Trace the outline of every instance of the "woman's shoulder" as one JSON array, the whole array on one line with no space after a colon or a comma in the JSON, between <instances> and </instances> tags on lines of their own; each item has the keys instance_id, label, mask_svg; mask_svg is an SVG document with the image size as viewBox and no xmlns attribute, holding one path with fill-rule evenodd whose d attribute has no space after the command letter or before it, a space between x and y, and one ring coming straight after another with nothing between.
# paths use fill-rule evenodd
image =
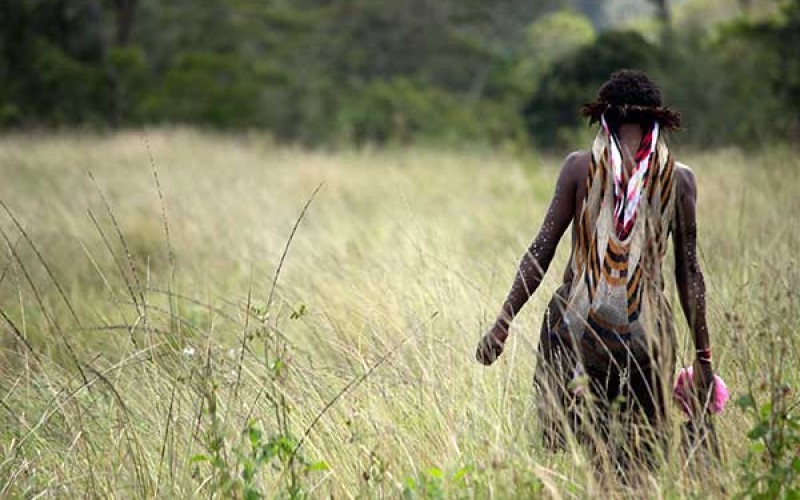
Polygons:
<instances>
[{"instance_id":1,"label":"woman's shoulder","mask_svg":"<svg viewBox=\"0 0 800 500\"><path fill-rule=\"evenodd\" d=\"M676 180L679 190L683 193L694 193L696 190L696 185L695 176L692 168L685 164L677 161L675 161L675 170Z\"/></svg>"},{"instance_id":2,"label":"woman's shoulder","mask_svg":"<svg viewBox=\"0 0 800 500\"><path fill-rule=\"evenodd\" d=\"M682 176L694 178L694 174L692 168L688 165L684 163L680 162L676 160L674 163L677 174Z\"/></svg>"},{"instance_id":3,"label":"woman's shoulder","mask_svg":"<svg viewBox=\"0 0 800 500\"><path fill-rule=\"evenodd\" d=\"M588 171L591 161L591 155L590 151L580 150L578 151L574 151L567 155L562 166L562 175L567 174L568 177L576 179L584 179Z\"/></svg>"},{"instance_id":4,"label":"woman's shoulder","mask_svg":"<svg viewBox=\"0 0 800 500\"><path fill-rule=\"evenodd\" d=\"M588 166L591 160L591 155L590 151L586 150L577 150L572 152L567 155L565 161L564 160L565 165L569 164L576 165L583 165Z\"/></svg>"}]
</instances>

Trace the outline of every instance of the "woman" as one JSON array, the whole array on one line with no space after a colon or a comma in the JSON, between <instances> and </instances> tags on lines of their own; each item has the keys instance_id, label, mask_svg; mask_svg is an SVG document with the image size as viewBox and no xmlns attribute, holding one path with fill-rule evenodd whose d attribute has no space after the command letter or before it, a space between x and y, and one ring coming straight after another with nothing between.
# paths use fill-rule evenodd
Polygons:
<instances>
[{"instance_id":1,"label":"woman","mask_svg":"<svg viewBox=\"0 0 800 500\"><path fill-rule=\"evenodd\" d=\"M630 424L643 421L648 429L658 429L663 422L674 370L675 346L671 309L664 292L662 265L670 235L675 249L675 277L683 311L693 334L696 351L695 384L700 405L711 397L713 376L705 310L705 285L696 255L695 182L691 169L674 161L664 139L665 133L680 128L680 114L662 106L661 91L644 72L625 70L616 73L599 89L597 100L584 106L581 112L599 128L591 151L570 153L561 170L554 194L540 231L521 261L516 277L493 327L481 338L476 355L479 361L489 366L502 352L513 319L536 290L567 227L572 223L572 251L563 282L550 301L540 334L539 355L535 378L539 392L539 413L546 443L552 447L563 446L567 430L596 442L598 436L608 445L610 413L620 414ZM627 433L627 451L639 448ZM635 425L623 425L630 432Z\"/></svg>"}]
</instances>

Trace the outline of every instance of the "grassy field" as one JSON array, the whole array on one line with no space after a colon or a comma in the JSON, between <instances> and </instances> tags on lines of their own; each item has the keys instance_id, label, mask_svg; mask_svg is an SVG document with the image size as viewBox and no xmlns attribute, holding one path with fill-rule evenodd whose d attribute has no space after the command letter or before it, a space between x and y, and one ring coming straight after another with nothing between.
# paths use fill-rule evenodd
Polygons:
<instances>
[{"instance_id":1,"label":"grassy field","mask_svg":"<svg viewBox=\"0 0 800 500\"><path fill-rule=\"evenodd\" d=\"M0 139L0 230L0 446L0 496L95 496L138 497L245 496L430 497L591 496L600 488L581 449L554 454L541 449L531 383L540 317L568 257L563 243L546 281L515 324L506 354L490 369L473 361L476 342L495 315L521 255L538 230L557 173L558 161L490 152L420 149L324 152L275 145L261 136L225 137L180 129L107 135L6 136ZM646 482L649 497L726 496L745 491L751 479L764 492L771 477L797 489L800 462L797 425L799 338L800 161L787 150L749 155L728 150L680 156L695 169L699 186L700 253L708 287L709 317L717 369L734 393L730 406L717 422L725 460L718 472L695 474L676 454ZM691 360L692 348L681 316L679 335L681 363ZM762 415L732 403L750 393ZM621 485L605 484L610 496L626 494ZM303 217L300 212L321 185Z\"/></svg>"}]
</instances>

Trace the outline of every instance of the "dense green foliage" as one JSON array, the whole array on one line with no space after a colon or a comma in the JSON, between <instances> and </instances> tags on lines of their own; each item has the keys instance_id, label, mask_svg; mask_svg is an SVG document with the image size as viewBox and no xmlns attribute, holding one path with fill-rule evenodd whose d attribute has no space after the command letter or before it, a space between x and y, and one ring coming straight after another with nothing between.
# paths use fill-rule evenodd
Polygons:
<instances>
[{"instance_id":1,"label":"dense green foliage","mask_svg":"<svg viewBox=\"0 0 800 500\"><path fill-rule=\"evenodd\" d=\"M580 104L589 100L611 73L620 68L648 68L661 58L660 49L650 44L637 32L611 31L603 34L592 44L586 46L559 61L543 77L538 89L524 109L524 113L531 136L540 144L552 144L579 125L576 110Z\"/></svg>"},{"instance_id":2,"label":"dense green foliage","mask_svg":"<svg viewBox=\"0 0 800 500\"><path fill-rule=\"evenodd\" d=\"M218 128L262 128L282 139L312 144L338 142L524 142L525 130L538 146L569 144L580 126L576 111L613 69L637 67L656 73L669 102L686 114L687 140L705 144L764 140L769 137L797 134L800 103L799 61L800 9L798 2L759 1L774 6L759 15L721 0L685 0L674 7L702 9L705 3L721 4L728 16L698 28L697 22L670 21L667 1L640 0L642 20L625 24L618 2L550 1L531 3L520 0L476 1L299 0L210 0L205 2L140 0L5 0L0 7L0 127L86 125L101 126L188 123Z\"/></svg>"}]
</instances>

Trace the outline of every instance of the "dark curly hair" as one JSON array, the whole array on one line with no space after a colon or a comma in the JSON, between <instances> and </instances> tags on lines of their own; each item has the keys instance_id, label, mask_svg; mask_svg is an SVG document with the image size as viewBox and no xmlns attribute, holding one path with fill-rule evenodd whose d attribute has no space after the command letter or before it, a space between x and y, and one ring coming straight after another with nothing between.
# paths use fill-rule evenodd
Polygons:
<instances>
[{"instance_id":1,"label":"dark curly hair","mask_svg":"<svg viewBox=\"0 0 800 500\"><path fill-rule=\"evenodd\" d=\"M657 84L647 75L642 71L625 69L616 72L600 87L596 100L592 102L584 104L581 109L581 114L589 119L590 125L599 122L603 113L611 126L617 126L621 123L636 123L648 126L654 121L658 121L662 129L669 130L679 130L681 125L681 118L680 113L663 106L661 91Z\"/></svg>"}]
</instances>

